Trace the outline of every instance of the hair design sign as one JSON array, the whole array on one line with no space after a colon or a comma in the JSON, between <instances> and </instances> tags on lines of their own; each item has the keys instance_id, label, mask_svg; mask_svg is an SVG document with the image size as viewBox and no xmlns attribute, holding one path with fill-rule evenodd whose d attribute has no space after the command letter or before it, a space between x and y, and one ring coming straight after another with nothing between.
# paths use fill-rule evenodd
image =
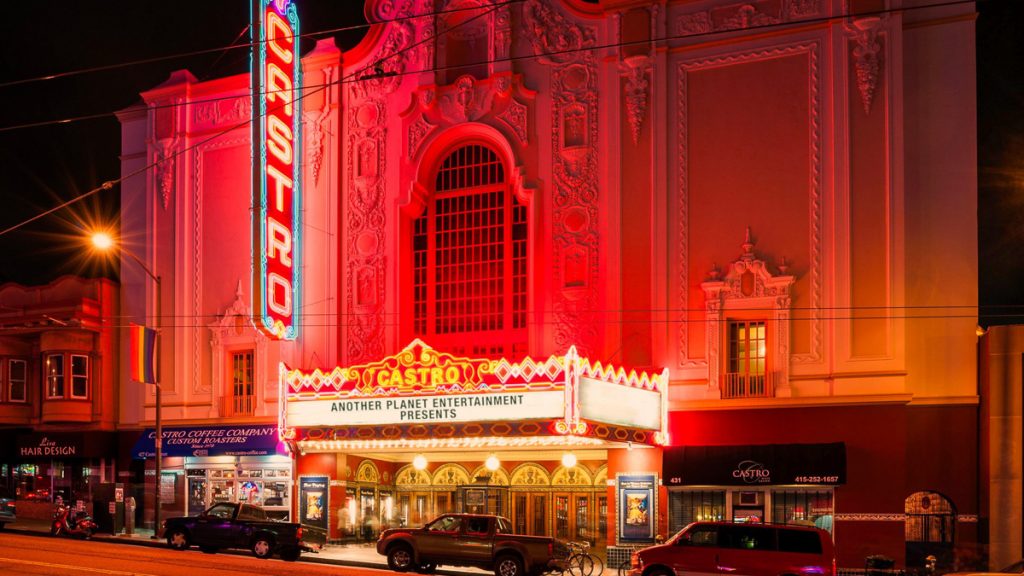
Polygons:
<instances>
[{"instance_id":1,"label":"hair design sign","mask_svg":"<svg viewBox=\"0 0 1024 576\"><path fill-rule=\"evenodd\" d=\"M260 319L258 326L272 338L293 340L297 335L297 311L299 307L299 244L301 105L295 102L301 83L297 9L293 0L253 0L252 29L255 36L252 75L253 110L256 115L252 124L253 160L253 210L254 310Z\"/></svg>"}]
</instances>

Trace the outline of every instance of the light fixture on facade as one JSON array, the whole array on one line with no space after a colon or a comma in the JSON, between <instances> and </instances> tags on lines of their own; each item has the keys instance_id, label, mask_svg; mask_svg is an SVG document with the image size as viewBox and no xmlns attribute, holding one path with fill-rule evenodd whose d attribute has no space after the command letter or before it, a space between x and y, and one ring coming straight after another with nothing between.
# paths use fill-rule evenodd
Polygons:
<instances>
[{"instance_id":1,"label":"light fixture on facade","mask_svg":"<svg viewBox=\"0 0 1024 576\"><path fill-rule=\"evenodd\" d=\"M421 454L417 454L413 459L412 463L413 467L417 470L424 470L427 465L427 461L425 457Z\"/></svg>"},{"instance_id":2,"label":"light fixture on facade","mask_svg":"<svg viewBox=\"0 0 1024 576\"><path fill-rule=\"evenodd\" d=\"M485 467L490 471L496 471L500 466L500 462L498 458L492 453L485 461Z\"/></svg>"},{"instance_id":3,"label":"light fixture on facade","mask_svg":"<svg viewBox=\"0 0 1024 576\"><path fill-rule=\"evenodd\" d=\"M577 457L571 452L567 452L562 455L561 461L562 465L566 468L572 468L576 466L577 462Z\"/></svg>"}]
</instances>

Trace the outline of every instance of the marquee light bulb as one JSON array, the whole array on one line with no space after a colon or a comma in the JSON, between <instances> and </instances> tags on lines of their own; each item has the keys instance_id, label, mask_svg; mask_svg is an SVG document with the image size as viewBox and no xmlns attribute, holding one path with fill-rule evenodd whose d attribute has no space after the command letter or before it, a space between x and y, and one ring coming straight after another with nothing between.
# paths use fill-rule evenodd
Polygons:
<instances>
[{"instance_id":1,"label":"marquee light bulb","mask_svg":"<svg viewBox=\"0 0 1024 576\"><path fill-rule=\"evenodd\" d=\"M424 470L427 465L427 461L425 457L421 454L417 454L414 458L412 462L413 466L416 470Z\"/></svg>"},{"instance_id":2,"label":"marquee light bulb","mask_svg":"<svg viewBox=\"0 0 1024 576\"><path fill-rule=\"evenodd\" d=\"M492 453L485 461L485 467L492 472L498 469L500 465L499 459Z\"/></svg>"}]
</instances>

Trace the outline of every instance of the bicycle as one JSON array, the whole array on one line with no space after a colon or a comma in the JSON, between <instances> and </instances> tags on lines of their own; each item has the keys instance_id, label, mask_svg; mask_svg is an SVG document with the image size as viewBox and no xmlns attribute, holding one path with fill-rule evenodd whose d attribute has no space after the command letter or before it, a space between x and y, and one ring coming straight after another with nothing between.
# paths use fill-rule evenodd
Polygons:
<instances>
[{"instance_id":1,"label":"bicycle","mask_svg":"<svg viewBox=\"0 0 1024 576\"><path fill-rule=\"evenodd\" d=\"M631 560L632 559L628 558L620 563L617 570L617 576L628 576L629 572L631 569Z\"/></svg>"},{"instance_id":2,"label":"bicycle","mask_svg":"<svg viewBox=\"0 0 1024 576\"><path fill-rule=\"evenodd\" d=\"M583 541L579 542L571 541L567 543L569 550L569 558L566 569L562 572L564 576L601 576L604 570L604 561L599 557L589 552L590 546L589 542Z\"/></svg>"}]
</instances>

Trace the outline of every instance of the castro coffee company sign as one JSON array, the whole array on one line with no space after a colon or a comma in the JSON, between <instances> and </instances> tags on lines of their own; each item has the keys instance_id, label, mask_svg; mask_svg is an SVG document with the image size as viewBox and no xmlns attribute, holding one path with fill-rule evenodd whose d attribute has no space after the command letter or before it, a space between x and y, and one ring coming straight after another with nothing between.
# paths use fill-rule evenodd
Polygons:
<instances>
[{"instance_id":1,"label":"castro coffee company sign","mask_svg":"<svg viewBox=\"0 0 1024 576\"><path fill-rule=\"evenodd\" d=\"M34 435L20 438L18 448L20 457L76 457L83 453L81 440L75 437L70 437L46 435L38 436Z\"/></svg>"}]
</instances>

